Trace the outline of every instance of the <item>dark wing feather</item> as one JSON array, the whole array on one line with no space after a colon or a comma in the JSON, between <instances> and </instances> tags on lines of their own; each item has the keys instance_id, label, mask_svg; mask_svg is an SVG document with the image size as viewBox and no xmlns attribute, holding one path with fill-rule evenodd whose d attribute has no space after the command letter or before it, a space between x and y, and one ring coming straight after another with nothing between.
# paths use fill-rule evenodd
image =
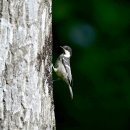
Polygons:
<instances>
[{"instance_id":1,"label":"dark wing feather","mask_svg":"<svg viewBox=\"0 0 130 130\"><path fill-rule=\"evenodd\" d=\"M70 85L72 85L72 77L70 65L70 60L67 58L63 57L62 60L63 64L65 65L65 69L68 75L67 74L67 78L68 80Z\"/></svg>"}]
</instances>

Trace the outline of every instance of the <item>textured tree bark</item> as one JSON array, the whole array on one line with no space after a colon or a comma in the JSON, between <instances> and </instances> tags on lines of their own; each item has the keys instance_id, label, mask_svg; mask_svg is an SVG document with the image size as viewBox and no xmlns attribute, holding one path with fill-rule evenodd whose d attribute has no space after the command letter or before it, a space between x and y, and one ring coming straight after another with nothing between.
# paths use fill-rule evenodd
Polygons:
<instances>
[{"instance_id":1,"label":"textured tree bark","mask_svg":"<svg viewBox=\"0 0 130 130\"><path fill-rule=\"evenodd\" d=\"M52 42L51 19L51 0L0 0L0 130L51 130L55 129L54 104L53 106L52 79L51 65L52 55Z\"/></svg>"}]
</instances>

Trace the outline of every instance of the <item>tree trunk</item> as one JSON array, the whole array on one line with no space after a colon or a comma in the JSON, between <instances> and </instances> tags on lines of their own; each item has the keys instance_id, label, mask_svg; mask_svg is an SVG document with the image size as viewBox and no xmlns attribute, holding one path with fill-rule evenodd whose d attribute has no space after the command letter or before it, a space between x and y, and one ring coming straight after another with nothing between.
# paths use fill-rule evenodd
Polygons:
<instances>
[{"instance_id":1,"label":"tree trunk","mask_svg":"<svg viewBox=\"0 0 130 130\"><path fill-rule=\"evenodd\" d=\"M52 79L52 71L51 67L52 51L51 12L51 0L0 0L0 130L51 130L55 129L55 125L54 108L53 102Z\"/></svg>"}]
</instances>

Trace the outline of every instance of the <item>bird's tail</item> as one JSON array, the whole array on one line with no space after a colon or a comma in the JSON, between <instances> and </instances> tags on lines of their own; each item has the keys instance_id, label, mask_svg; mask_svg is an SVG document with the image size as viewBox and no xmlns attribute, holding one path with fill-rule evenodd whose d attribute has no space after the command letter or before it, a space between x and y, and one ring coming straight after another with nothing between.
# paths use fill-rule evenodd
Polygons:
<instances>
[{"instance_id":1,"label":"bird's tail","mask_svg":"<svg viewBox=\"0 0 130 130\"><path fill-rule=\"evenodd\" d=\"M73 99L73 93L72 88L69 84L70 96L71 94L71 99Z\"/></svg>"}]
</instances>

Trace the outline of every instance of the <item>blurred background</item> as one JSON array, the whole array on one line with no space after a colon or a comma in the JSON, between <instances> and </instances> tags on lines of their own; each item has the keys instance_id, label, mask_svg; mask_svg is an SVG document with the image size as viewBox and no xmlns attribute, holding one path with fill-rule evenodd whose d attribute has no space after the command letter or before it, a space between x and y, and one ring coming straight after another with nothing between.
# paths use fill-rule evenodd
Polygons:
<instances>
[{"instance_id":1,"label":"blurred background","mask_svg":"<svg viewBox=\"0 0 130 130\"><path fill-rule=\"evenodd\" d=\"M73 51L71 59L72 72L73 76L73 86L74 98L75 99L71 100L69 90L66 84L62 81L54 81L54 97L56 120L56 124L57 130L130 130L130 1L128 0L54 0L53 3L53 64L62 50L59 46L67 45L71 47ZM57 78L54 73L53 79L56 80Z\"/></svg>"}]
</instances>

